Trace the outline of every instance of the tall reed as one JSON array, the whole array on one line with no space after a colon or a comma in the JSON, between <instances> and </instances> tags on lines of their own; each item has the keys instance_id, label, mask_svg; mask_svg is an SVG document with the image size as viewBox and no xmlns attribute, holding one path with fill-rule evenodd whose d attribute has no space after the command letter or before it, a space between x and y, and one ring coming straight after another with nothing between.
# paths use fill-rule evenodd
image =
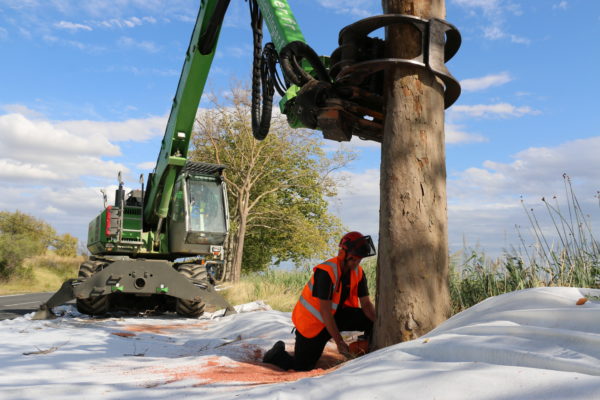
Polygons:
<instances>
[{"instance_id":1,"label":"tall reed","mask_svg":"<svg viewBox=\"0 0 600 400\"><path fill-rule=\"evenodd\" d=\"M517 290L543 286L558 286L600 288L600 246L593 233L591 225L576 196L569 177L563 175L567 205L560 205L555 195L552 200L542 199L551 229L545 227L540 216L522 202L526 214L529 220L534 241L533 245L527 245L523 233L517 228L519 245L508 250L501 256L494 259L489 258L481 249L466 248L450 257L449 284L453 314L466 309L489 297ZM237 295L237 301L245 302L260 299L266 300L273 308L288 311L292 309L304 285L310 277L311 269L289 271L271 270L244 276L241 285L230 291L230 296ZM376 283L376 258L369 258L362 262L372 299L375 299Z\"/></svg>"},{"instance_id":2,"label":"tall reed","mask_svg":"<svg viewBox=\"0 0 600 400\"><path fill-rule=\"evenodd\" d=\"M517 227L519 246L508 251L502 256L494 260L487 259L483 252L471 249L467 249L451 258L450 285L453 312L461 311L488 297L516 290L541 286L558 286L600 288L600 246L594 236L588 216L584 212L574 190L569 176L565 174L563 178L565 191L566 205L561 205L555 195L551 201L541 198L550 224L550 229L543 224L533 208L527 208L523 200L521 202L529 221L534 241L533 245L528 245L521 230Z\"/></svg>"}]
</instances>

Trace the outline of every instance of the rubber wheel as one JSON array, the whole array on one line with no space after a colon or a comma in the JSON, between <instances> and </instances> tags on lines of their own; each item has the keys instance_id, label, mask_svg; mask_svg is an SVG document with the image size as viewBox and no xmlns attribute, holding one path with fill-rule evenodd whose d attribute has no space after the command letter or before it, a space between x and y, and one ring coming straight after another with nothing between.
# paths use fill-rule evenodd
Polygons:
<instances>
[{"instance_id":1,"label":"rubber wheel","mask_svg":"<svg viewBox=\"0 0 600 400\"><path fill-rule=\"evenodd\" d=\"M80 313L94 316L107 314L109 307L109 302L107 294L100 296L95 296L84 299L77 299L76 302L77 309ZM91 261L85 261L80 266L78 277L78 281L84 281L91 277L102 265L102 263Z\"/></svg>"},{"instance_id":2,"label":"rubber wheel","mask_svg":"<svg viewBox=\"0 0 600 400\"><path fill-rule=\"evenodd\" d=\"M176 311L178 315L189 318L197 318L204 313L205 304L203 301L195 302L177 298L176 305ZM205 266L200 264L183 264L178 267L178 272L180 273L193 282L204 283L204 284L208 283L208 275Z\"/></svg>"}]
</instances>

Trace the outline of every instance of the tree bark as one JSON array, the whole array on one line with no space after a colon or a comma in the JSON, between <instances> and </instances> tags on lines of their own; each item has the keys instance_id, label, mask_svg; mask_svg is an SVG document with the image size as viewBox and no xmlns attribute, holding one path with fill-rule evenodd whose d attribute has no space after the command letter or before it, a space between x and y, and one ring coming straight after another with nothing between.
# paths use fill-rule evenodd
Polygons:
<instances>
[{"instance_id":1,"label":"tree bark","mask_svg":"<svg viewBox=\"0 0 600 400\"><path fill-rule=\"evenodd\" d=\"M379 256L377 270L377 310L373 344L377 349L422 336L449 317L450 301L448 285L448 260L446 182L444 131L444 109L443 86L430 71L409 66L401 66L386 74L385 95L386 113L381 153ZM388 57L412 59L420 53L420 34L413 26L404 25L386 28L386 51ZM397 13L417 16L425 19L446 17L444 0L382 0L385 13Z\"/></svg>"},{"instance_id":2,"label":"tree bark","mask_svg":"<svg viewBox=\"0 0 600 400\"><path fill-rule=\"evenodd\" d=\"M246 233L249 209L249 191L244 190L239 194L241 198L238 201L239 223L238 229L236 235L235 252L233 257L231 281L235 283L239 282L241 275L245 237Z\"/></svg>"}]
</instances>

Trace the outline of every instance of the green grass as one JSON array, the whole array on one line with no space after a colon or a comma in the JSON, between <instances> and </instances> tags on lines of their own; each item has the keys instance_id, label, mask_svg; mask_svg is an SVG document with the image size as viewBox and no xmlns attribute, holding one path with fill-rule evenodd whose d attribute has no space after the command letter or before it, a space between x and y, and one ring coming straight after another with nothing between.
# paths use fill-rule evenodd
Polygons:
<instances>
[{"instance_id":1,"label":"green grass","mask_svg":"<svg viewBox=\"0 0 600 400\"><path fill-rule=\"evenodd\" d=\"M50 292L58 290L64 281L68 279L77 277L79 265L83 261L83 257L60 257L48 252L48 254L29 258L24 261L23 265L13 277L6 281L0 282L0 295L41 292Z\"/></svg>"},{"instance_id":2,"label":"green grass","mask_svg":"<svg viewBox=\"0 0 600 400\"><path fill-rule=\"evenodd\" d=\"M310 271L306 270L287 271L279 270L270 270L262 272L257 272L243 275L239 283L222 292L229 302L233 304L242 304L258 300L263 300L273 308L282 311L291 311L293 308L304 286L310 277Z\"/></svg>"},{"instance_id":3,"label":"green grass","mask_svg":"<svg viewBox=\"0 0 600 400\"><path fill-rule=\"evenodd\" d=\"M551 268L544 264L534 263L527 263L526 259L516 254L507 254L496 259L489 259L483 252L471 249L452 255L450 259L449 279L452 313L454 314L466 309L490 297L522 289L545 286L562 286L596 288L600 287L597 281L600 273L597 267L597 255L578 259L571 263L562 261ZM241 281L224 292L225 297L233 304L241 304L259 300L267 302L272 308L282 311L291 311L312 271L291 271L271 270L266 272L243 275ZM363 267L368 280L371 298L375 300L376 282L376 258L363 262Z\"/></svg>"},{"instance_id":4,"label":"green grass","mask_svg":"<svg viewBox=\"0 0 600 400\"><path fill-rule=\"evenodd\" d=\"M267 271L243 274L240 282L221 292L231 304L243 304L258 300L263 300L274 309L282 311L291 311L296 303L304 286L310 278L312 273L312 269L293 270L289 271L273 269ZM368 283L371 296L374 301L376 279L375 275L376 271L376 258L366 260L362 264Z\"/></svg>"},{"instance_id":5,"label":"green grass","mask_svg":"<svg viewBox=\"0 0 600 400\"><path fill-rule=\"evenodd\" d=\"M598 253L589 253L567 260L563 251L556 250L550 253L548 258L537 258L530 260L515 251L506 254L496 259L487 259L484 253L471 250L466 250L451 258L449 278L449 283L452 302L452 312L456 313L470 307L487 298L505 293L529 288L550 286L590 288L600 288L600 270L598 266Z\"/></svg>"}]
</instances>

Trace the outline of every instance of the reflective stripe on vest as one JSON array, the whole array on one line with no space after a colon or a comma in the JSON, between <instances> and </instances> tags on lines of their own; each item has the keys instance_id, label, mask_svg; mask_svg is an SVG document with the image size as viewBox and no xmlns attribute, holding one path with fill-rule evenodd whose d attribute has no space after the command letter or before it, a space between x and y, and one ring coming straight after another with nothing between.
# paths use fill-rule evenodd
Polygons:
<instances>
[{"instance_id":1,"label":"reflective stripe on vest","mask_svg":"<svg viewBox=\"0 0 600 400\"><path fill-rule=\"evenodd\" d=\"M313 338L325 327L320 310L320 300L312 295L314 287L314 271L320 269L326 272L329 276L335 288L339 283L340 271L337 262L337 258L333 258L316 266L311 277L303 289L301 295L292 312L292 320L298 332L306 338ZM334 314L338 308L340 297L340 290L334 290L331 306L330 313Z\"/></svg>"},{"instance_id":2,"label":"reflective stripe on vest","mask_svg":"<svg viewBox=\"0 0 600 400\"><path fill-rule=\"evenodd\" d=\"M324 323L324 322L321 315L319 311L310 304L305 298L301 296L299 300L299 301L307 310L310 313L322 323Z\"/></svg>"},{"instance_id":3,"label":"reflective stripe on vest","mask_svg":"<svg viewBox=\"0 0 600 400\"><path fill-rule=\"evenodd\" d=\"M338 275L338 265L329 261L325 261L327 262L324 262L320 265L326 265L332 267L332 270L335 278L334 287L338 281L339 276Z\"/></svg>"},{"instance_id":4,"label":"reflective stripe on vest","mask_svg":"<svg viewBox=\"0 0 600 400\"><path fill-rule=\"evenodd\" d=\"M312 295L314 285L313 287L312 277L311 280L309 280L307 284L309 289ZM334 303L332 299L332 309L336 311L339 305L339 304L335 302ZM314 307L304 299L305 298L301 296L300 299L301 301L304 300L303 304L305 303L310 305L313 310L314 310ZM320 313L318 318L322 321L320 322L323 322L320 317Z\"/></svg>"}]
</instances>

